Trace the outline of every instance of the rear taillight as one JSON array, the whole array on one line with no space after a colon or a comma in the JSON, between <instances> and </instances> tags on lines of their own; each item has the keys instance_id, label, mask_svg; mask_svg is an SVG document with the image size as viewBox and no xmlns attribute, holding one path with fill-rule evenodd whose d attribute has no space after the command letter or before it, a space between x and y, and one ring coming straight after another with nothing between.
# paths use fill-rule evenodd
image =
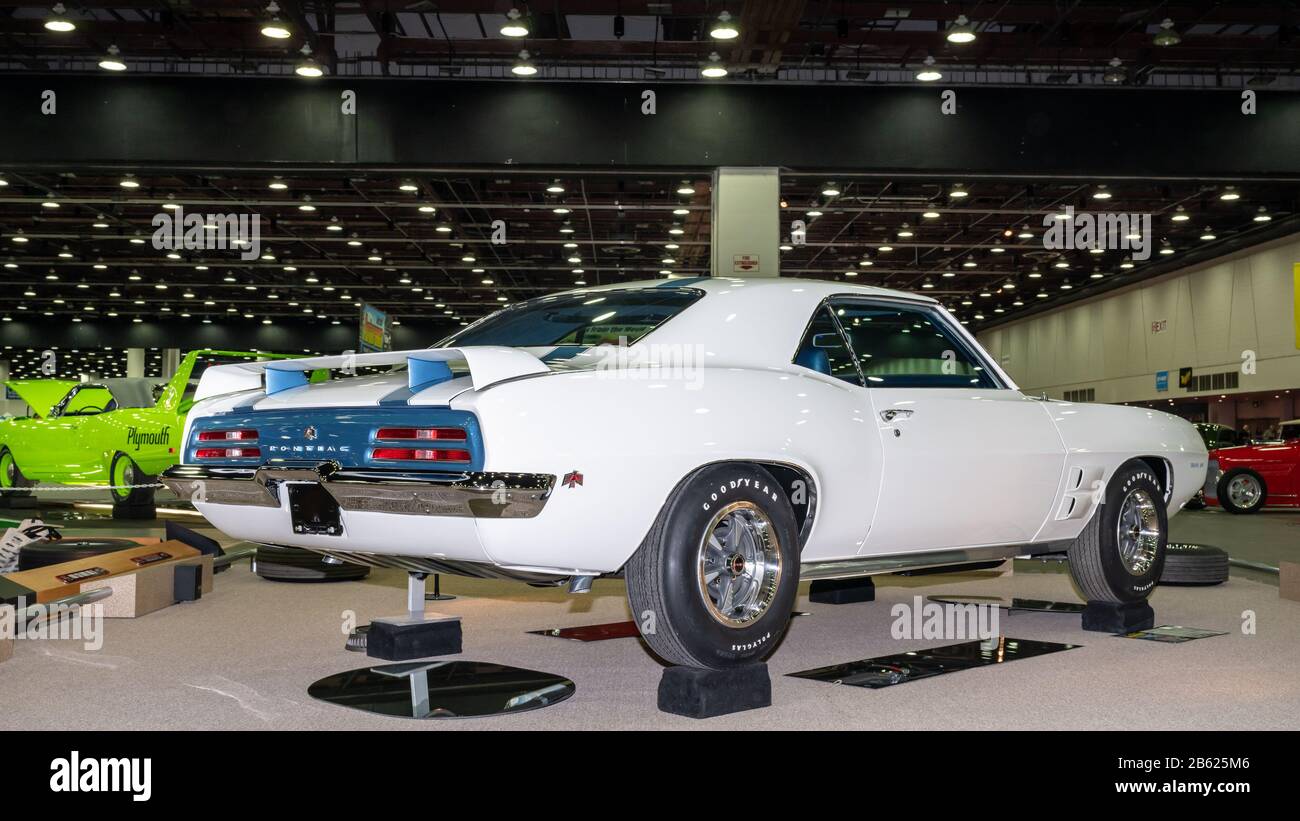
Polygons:
<instances>
[{"instance_id":1,"label":"rear taillight","mask_svg":"<svg viewBox=\"0 0 1300 821\"><path fill-rule=\"evenodd\" d=\"M461 428L444 427L430 428L398 427L384 427L377 430L375 438L380 440L403 441L465 441L467 437L466 431Z\"/></svg>"},{"instance_id":2,"label":"rear taillight","mask_svg":"<svg viewBox=\"0 0 1300 821\"><path fill-rule=\"evenodd\" d=\"M255 458L261 457L260 447L206 447L196 449L194 458L201 459Z\"/></svg>"},{"instance_id":3,"label":"rear taillight","mask_svg":"<svg viewBox=\"0 0 1300 821\"><path fill-rule=\"evenodd\" d=\"M435 449L384 447L375 447L371 455L373 460L396 461L422 461L467 463L471 461L470 451L459 449Z\"/></svg>"},{"instance_id":4,"label":"rear taillight","mask_svg":"<svg viewBox=\"0 0 1300 821\"><path fill-rule=\"evenodd\" d=\"M232 441L240 441L257 440L258 432L254 429L239 429L237 430L212 430L199 432L197 436L198 441L203 442Z\"/></svg>"}]
</instances>

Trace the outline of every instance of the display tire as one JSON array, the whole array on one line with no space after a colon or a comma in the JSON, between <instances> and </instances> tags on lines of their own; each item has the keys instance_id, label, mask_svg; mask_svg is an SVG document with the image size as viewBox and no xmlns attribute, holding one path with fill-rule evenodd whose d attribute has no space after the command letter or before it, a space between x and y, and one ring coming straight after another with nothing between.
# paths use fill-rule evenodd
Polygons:
<instances>
[{"instance_id":1,"label":"display tire","mask_svg":"<svg viewBox=\"0 0 1300 821\"><path fill-rule=\"evenodd\" d=\"M671 664L701 668L724 669L759 662L773 651L785 633L796 599L799 579L800 548L795 514L780 484L763 467L745 462L705 466L682 481L672 492L641 545L625 567L628 597L635 622L652 651ZM710 604L705 555L715 545L722 550L717 528L729 527L719 516L741 516L747 520L736 526L742 544L723 565L731 575L732 583L746 584L745 571L760 574L749 590L759 590L753 618L742 623L725 622L727 597ZM736 562L742 551L752 548L763 551L764 561ZM772 574L771 567L779 557L778 570Z\"/></svg>"},{"instance_id":2,"label":"display tire","mask_svg":"<svg viewBox=\"0 0 1300 821\"><path fill-rule=\"evenodd\" d=\"M26 489L35 484L24 476L11 451L6 446L0 446L0 495L11 498L18 497L27 497L32 495L32 491Z\"/></svg>"},{"instance_id":3,"label":"display tire","mask_svg":"<svg viewBox=\"0 0 1300 821\"><path fill-rule=\"evenodd\" d=\"M1132 460L1120 466L1106 487L1102 503L1094 513L1088 524L1067 550L1068 563L1072 577L1087 601L1129 603L1145 600L1161 577L1165 561L1168 527L1167 515L1160 479L1149 465L1139 460ZM1142 493L1151 506L1150 513L1158 530L1150 554L1140 572L1131 571L1122 552L1118 530L1121 516L1128 500Z\"/></svg>"},{"instance_id":4,"label":"display tire","mask_svg":"<svg viewBox=\"0 0 1300 821\"><path fill-rule=\"evenodd\" d=\"M1256 472L1248 468L1236 468L1226 472L1220 478L1216 486L1216 493L1221 507L1230 513L1239 515L1256 513L1264 507L1267 497L1267 486L1262 477ZM1232 481L1238 477L1248 477L1258 484L1258 495L1251 504L1243 506L1233 502L1229 489Z\"/></svg>"},{"instance_id":5,"label":"display tire","mask_svg":"<svg viewBox=\"0 0 1300 821\"><path fill-rule=\"evenodd\" d=\"M1217 547L1187 543L1169 543L1166 547L1165 565L1160 580L1161 585L1209 586L1226 582L1229 577L1229 556L1227 552Z\"/></svg>"},{"instance_id":6,"label":"display tire","mask_svg":"<svg viewBox=\"0 0 1300 821\"><path fill-rule=\"evenodd\" d=\"M329 564L323 561L324 557L317 553L299 548L261 545L257 549L252 568L259 577L272 581L314 583L352 581L368 578L371 570L369 566L346 562L339 564Z\"/></svg>"},{"instance_id":7,"label":"display tire","mask_svg":"<svg viewBox=\"0 0 1300 821\"><path fill-rule=\"evenodd\" d=\"M24 571L138 547L141 543L128 539L98 538L63 538L58 540L46 539L37 540L22 546L19 551L18 570Z\"/></svg>"},{"instance_id":8,"label":"display tire","mask_svg":"<svg viewBox=\"0 0 1300 821\"><path fill-rule=\"evenodd\" d=\"M157 476L145 474L128 454L118 451L114 455L110 463L109 476L110 491L114 504L132 507L141 507L152 506L156 487L139 487L124 491L116 489L118 485L151 484L157 481Z\"/></svg>"}]
</instances>

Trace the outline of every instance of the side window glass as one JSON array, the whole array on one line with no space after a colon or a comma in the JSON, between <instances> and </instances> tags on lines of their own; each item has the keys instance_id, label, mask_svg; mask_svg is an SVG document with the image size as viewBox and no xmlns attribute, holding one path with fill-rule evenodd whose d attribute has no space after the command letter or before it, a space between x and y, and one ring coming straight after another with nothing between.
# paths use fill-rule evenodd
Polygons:
<instances>
[{"instance_id":1,"label":"side window glass","mask_svg":"<svg viewBox=\"0 0 1300 821\"><path fill-rule=\"evenodd\" d=\"M826 308L819 308L813 318L793 360L795 364L861 386L859 373L834 321Z\"/></svg>"},{"instance_id":2,"label":"side window glass","mask_svg":"<svg viewBox=\"0 0 1300 821\"><path fill-rule=\"evenodd\" d=\"M974 356L965 343L934 312L923 309L843 301L831 304L836 316L847 334L869 387L998 388L997 383Z\"/></svg>"}]
</instances>

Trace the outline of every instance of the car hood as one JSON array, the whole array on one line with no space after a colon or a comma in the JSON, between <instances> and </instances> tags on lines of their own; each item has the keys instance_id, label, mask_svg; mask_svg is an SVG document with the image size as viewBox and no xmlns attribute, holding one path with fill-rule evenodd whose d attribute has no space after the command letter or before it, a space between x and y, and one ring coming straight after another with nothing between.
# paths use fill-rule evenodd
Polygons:
<instances>
[{"instance_id":1,"label":"car hood","mask_svg":"<svg viewBox=\"0 0 1300 821\"><path fill-rule=\"evenodd\" d=\"M4 382L5 386L11 390L32 409L33 415L45 418L56 404L65 397L71 388L79 383L74 380L50 379L15 379Z\"/></svg>"}]
</instances>

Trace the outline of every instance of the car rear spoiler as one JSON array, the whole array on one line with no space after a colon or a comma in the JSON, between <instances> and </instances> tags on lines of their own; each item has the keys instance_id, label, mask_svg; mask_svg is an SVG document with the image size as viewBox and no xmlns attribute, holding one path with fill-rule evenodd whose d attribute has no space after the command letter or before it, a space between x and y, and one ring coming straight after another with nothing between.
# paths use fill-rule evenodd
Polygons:
<instances>
[{"instance_id":1,"label":"car rear spoiler","mask_svg":"<svg viewBox=\"0 0 1300 821\"><path fill-rule=\"evenodd\" d=\"M549 372L547 365L536 356L522 349L499 346L468 346L462 347L354 354L235 364L209 367L203 374L195 394L195 401L222 394L263 388L268 396L312 382L312 372L403 365L407 366L408 386L413 392L452 379L451 363L464 363L469 371L474 391L508 379Z\"/></svg>"}]
</instances>

